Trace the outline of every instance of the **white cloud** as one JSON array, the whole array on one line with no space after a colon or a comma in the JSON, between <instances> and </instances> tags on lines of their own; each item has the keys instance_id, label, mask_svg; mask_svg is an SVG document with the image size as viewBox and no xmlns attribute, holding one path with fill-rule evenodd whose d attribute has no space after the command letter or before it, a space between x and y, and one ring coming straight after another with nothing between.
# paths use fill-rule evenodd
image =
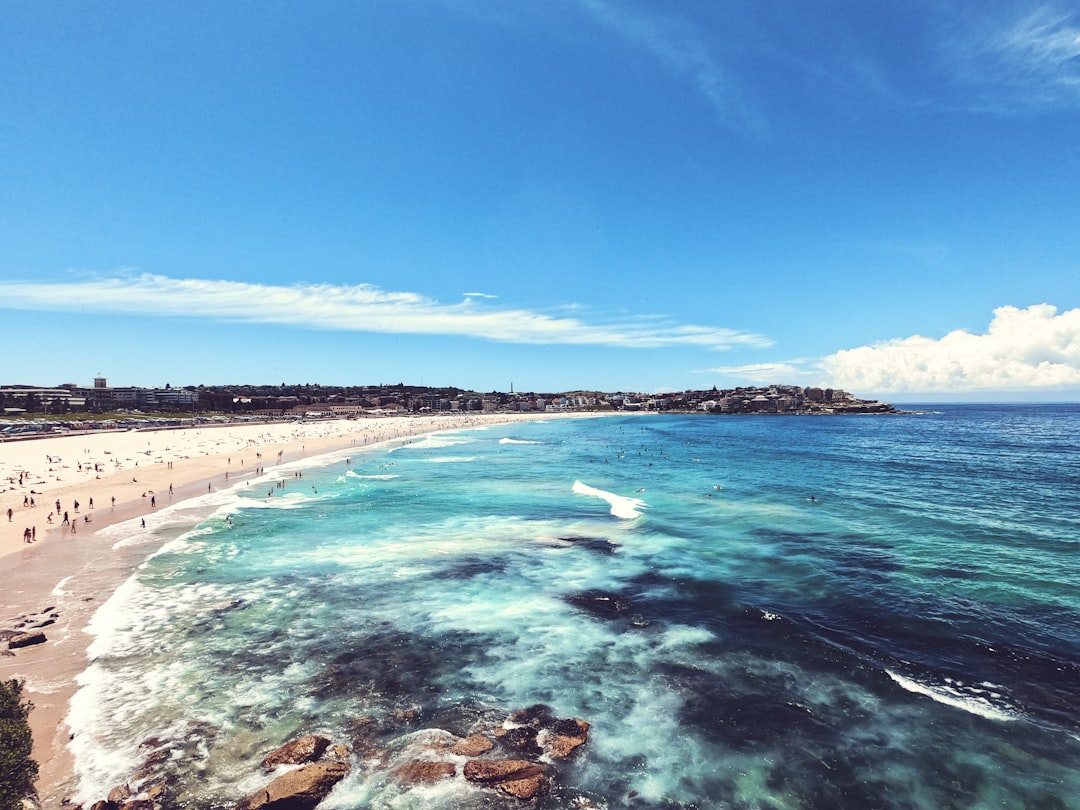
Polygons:
<instances>
[{"instance_id":1,"label":"white cloud","mask_svg":"<svg viewBox=\"0 0 1080 810\"><path fill-rule=\"evenodd\" d=\"M177 279L152 274L50 283L0 282L0 308L48 311L70 311L140 315L197 317L229 322L273 324L318 330L467 336L510 343L592 345L640 348L687 346L721 350L736 347L767 347L773 342L762 335L722 328L680 324L649 316L594 324L575 317L557 317L525 309L493 308L469 295L459 304L444 304L412 292L394 292L367 285L304 284L276 286L221 280Z\"/></svg>"},{"instance_id":2,"label":"white cloud","mask_svg":"<svg viewBox=\"0 0 1080 810\"><path fill-rule=\"evenodd\" d=\"M1060 313L1050 304L1039 304L1023 309L1007 305L996 309L986 334L974 334L965 330L954 331L937 340L920 336L891 340L874 345L839 351L822 359L820 366L832 384L850 390L886 393L1006 391L1061 388L1080 385L1080 307Z\"/></svg>"}]
</instances>

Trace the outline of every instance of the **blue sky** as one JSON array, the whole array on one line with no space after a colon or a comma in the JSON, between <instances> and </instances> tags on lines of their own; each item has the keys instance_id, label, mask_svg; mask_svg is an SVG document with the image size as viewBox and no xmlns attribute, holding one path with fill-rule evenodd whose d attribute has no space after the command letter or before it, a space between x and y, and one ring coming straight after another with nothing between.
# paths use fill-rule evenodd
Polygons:
<instances>
[{"instance_id":1,"label":"blue sky","mask_svg":"<svg viewBox=\"0 0 1080 810\"><path fill-rule=\"evenodd\" d=\"M676 390L767 383L822 384L889 399L1080 399L1080 12L1069 2L616 2L612 0L370 0L366 2L14 2L0 4L0 319L9 344L0 364L0 383L87 384L100 373L116 385L275 383L455 385L480 390Z\"/></svg>"}]
</instances>

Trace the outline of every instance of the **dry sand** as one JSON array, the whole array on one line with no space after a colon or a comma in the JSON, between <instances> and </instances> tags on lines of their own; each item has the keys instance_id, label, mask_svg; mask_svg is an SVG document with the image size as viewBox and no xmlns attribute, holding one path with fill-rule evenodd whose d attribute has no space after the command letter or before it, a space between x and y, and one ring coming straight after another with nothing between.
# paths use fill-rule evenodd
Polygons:
<instances>
[{"instance_id":1,"label":"dry sand","mask_svg":"<svg viewBox=\"0 0 1080 810\"><path fill-rule=\"evenodd\" d=\"M157 546L154 533L156 517L166 507L255 477L260 466L268 473L275 466L334 451L374 444L429 432L525 419L536 420L536 415L480 414L319 421L303 423L238 423L171 430L80 433L0 444L0 629L11 629L26 616L44 619L58 611L56 622L42 628L49 641L0 658L0 680L25 680L25 694L35 706L29 718L34 740L33 756L41 766L37 790L42 808L59 808L74 785L65 719L78 674L86 667L90 637L83 631L93 613ZM147 521L147 542L119 546L97 534L107 525L136 519ZM24 543L24 529L36 530L36 542ZM75 530L61 523L66 510Z\"/></svg>"}]
</instances>

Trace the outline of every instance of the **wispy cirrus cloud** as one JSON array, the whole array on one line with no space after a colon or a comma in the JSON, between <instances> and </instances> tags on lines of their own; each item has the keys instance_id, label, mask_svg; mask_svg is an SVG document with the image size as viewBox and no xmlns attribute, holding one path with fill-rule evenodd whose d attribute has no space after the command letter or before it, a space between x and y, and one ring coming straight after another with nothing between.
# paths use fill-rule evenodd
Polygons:
<instances>
[{"instance_id":1,"label":"wispy cirrus cloud","mask_svg":"<svg viewBox=\"0 0 1080 810\"><path fill-rule=\"evenodd\" d=\"M1057 308L1047 303L1021 308L1005 306L996 309L986 332L978 335L961 328L937 340L917 335L837 352L821 359L819 365L826 378L835 385L852 390L887 393L1007 391L1080 387L1080 308L1058 313Z\"/></svg>"},{"instance_id":2,"label":"wispy cirrus cloud","mask_svg":"<svg viewBox=\"0 0 1080 810\"><path fill-rule=\"evenodd\" d=\"M697 25L690 20L662 11L663 6L646 4L635 6L600 0L577 0L578 4L599 23L631 45L644 51L671 75L689 81L708 102L722 123L761 134L765 128L763 118L748 103Z\"/></svg>"},{"instance_id":3,"label":"wispy cirrus cloud","mask_svg":"<svg viewBox=\"0 0 1080 810\"><path fill-rule=\"evenodd\" d=\"M978 108L994 112L1080 106L1080 14L1075 7L1047 3L1034 8L1028 5L1019 11L968 8L967 12L950 18L944 27L952 31L943 35L942 48L954 72L954 80L971 93L970 101Z\"/></svg>"},{"instance_id":4,"label":"wispy cirrus cloud","mask_svg":"<svg viewBox=\"0 0 1080 810\"><path fill-rule=\"evenodd\" d=\"M280 286L223 280L179 279L153 274L137 274L45 283L27 282L0 282L0 308L48 311L65 311L202 318L224 322L270 324L317 330L459 336L522 344L594 345L633 348L692 347L720 350L741 347L767 347L773 342L765 336L738 330L676 323L656 316L641 316L591 323L579 318L555 316L522 308L497 308L476 300L479 294L466 295L461 303L446 304L413 292L388 291L371 285L300 284Z\"/></svg>"}]
</instances>

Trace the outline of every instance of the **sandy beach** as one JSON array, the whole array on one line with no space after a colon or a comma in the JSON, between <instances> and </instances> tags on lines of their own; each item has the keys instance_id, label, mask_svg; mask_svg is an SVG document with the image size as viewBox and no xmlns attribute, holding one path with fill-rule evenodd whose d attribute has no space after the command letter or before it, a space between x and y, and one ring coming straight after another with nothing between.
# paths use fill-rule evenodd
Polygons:
<instances>
[{"instance_id":1,"label":"sandy beach","mask_svg":"<svg viewBox=\"0 0 1080 810\"><path fill-rule=\"evenodd\" d=\"M536 414L463 414L286 423L234 423L194 428L72 434L0 444L0 629L27 629L39 624L48 641L0 657L0 678L25 680L25 694L35 707L29 716L34 738L34 757L40 766L38 789L41 808L59 808L72 788L74 776L65 719L78 674L87 666L86 650L92 638L83 631L94 612L164 538L169 521L160 517L165 511L203 495L247 481L278 466L331 452L395 441L428 432L539 418ZM127 521L136 536L145 528L143 541L117 545L114 537L102 537L102 528Z\"/></svg>"}]
</instances>

